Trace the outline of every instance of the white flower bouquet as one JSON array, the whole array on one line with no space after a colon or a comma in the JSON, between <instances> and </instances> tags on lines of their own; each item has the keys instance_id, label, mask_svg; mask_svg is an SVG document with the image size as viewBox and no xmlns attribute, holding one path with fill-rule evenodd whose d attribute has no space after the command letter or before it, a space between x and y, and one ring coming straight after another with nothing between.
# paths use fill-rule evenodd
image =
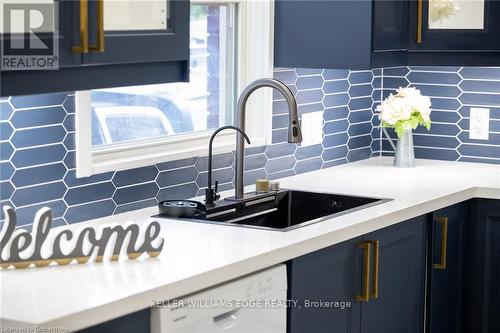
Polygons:
<instances>
[{"instance_id":1,"label":"white flower bouquet","mask_svg":"<svg viewBox=\"0 0 500 333\"><path fill-rule=\"evenodd\" d=\"M429 131L431 126L431 121L430 117L431 109L431 102L429 97L422 95L418 89L414 88L400 88L396 90L396 94L390 94L381 104L377 106L376 111L380 113L379 118L383 127L387 127L394 128L398 136L401 137L405 131L414 129L420 125L424 125Z\"/></svg>"}]
</instances>

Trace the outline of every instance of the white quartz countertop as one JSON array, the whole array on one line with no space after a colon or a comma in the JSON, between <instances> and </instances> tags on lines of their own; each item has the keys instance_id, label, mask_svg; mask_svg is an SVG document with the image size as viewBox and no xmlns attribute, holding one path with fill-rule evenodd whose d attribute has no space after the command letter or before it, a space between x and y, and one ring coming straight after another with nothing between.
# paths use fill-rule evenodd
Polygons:
<instances>
[{"instance_id":1,"label":"white quartz countertop","mask_svg":"<svg viewBox=\"0 0 500 333\"><path fill-rule=\"evenodd\" d=\"M392 168L392 158L373 158L358 162L282 179L281 186L285 188L344 194L390 198L394 200L359 211L286 232L274 231L163 219L155 219L161 223L165 245L160 257L96 264L92 263L17 270L0 270L0 310L1 326L40 326L65 328L73 331L115 318L151 306L152 301L174 299L207 288L369 232L475 197L500 199L500 166L471 163L417 160L417 167L410 169ZM86 222L84 223L146 222L157 210L153 207Z\"/></svg>"}]
</instances>

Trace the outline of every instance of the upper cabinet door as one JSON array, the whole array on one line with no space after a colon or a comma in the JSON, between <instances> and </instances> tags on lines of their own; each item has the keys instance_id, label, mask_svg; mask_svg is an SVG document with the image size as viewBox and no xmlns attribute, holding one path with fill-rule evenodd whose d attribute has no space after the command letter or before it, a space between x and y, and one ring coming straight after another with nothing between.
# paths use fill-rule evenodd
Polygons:
<instances>
[{"instance_id":1,"label":"upper cabinet door","mask_svg":"<svg viewBox=\"0 0 500 333\"><path fill-rule=\"evenodd\" d=\"M83 64L116 64L139 63L189 60L189 18L189 0L146 0L142 1L132 0L90 0L88 8L89 16L89 53L83 53Z\"/></svg>"},{"instance_id":2,"label":"upper cabinet door","mask_svg":"<svg viewBox=\"0 0 500 333\"><path fill-rule=\"evenodd\" d=\"M414 50L457 51L467 51L480 50L484 51L495 50L500 50L500 2L495 0L419 0L411 2L410 32L414 38L410 38Z\"/></svg>"},{"instance_id":3,"label":"upper cabinet door","mask_svg":"<svg viewBox=\"0 0 500 333\"><path fill-rule=\"evenodd\" d=\"M73 51L73 48L78 45L79 41L79 34L78 36L80 18L79 17L79 4L77 1L65 0L56 0L55 3L58 9L59 15L57 37L59 40L59 68L73 67L81 65L81 54Z\"/></svg>"},{"instance_id":4,"label":"upper cabinet door","mask_svg":"<svg viewBox=\"0 0 500 333\"><path fill-rule=\"evenodd\" d=\"M343 69L369 69L371 65L370 57L371 53L372 5L372 1L332 0L327 1L321 0L275 0L274 65L278 67L332 68Z\"/></svg>"},{"instance_id":5,"label":"upper cabinet door","mask_svg":"<svg viewBox=\"0 0 500 333\"><path fill-rule=\"evenodd\" d=\"M188 81L189 61L189 33L190 5L188 0L54 0L59 12L59 20L55 20L55 27L39 35L54 39L56 35L58 43L53 43L56 56L59 60L59 66L50 70L5 70L2 66L1 85L1 95L6 96L44 93L160 83ZM10 0L19 5L28 6L20 0ZM7 34L3 33L1 38L5 40Z\"/></svg>"},{"instance_id":6,"label":"upper cabinet door","mask_svg":"<svg viewBox=\"0 0 500 333\"><path fill-rule=\"evenodd\" d=\"M409 4L409 0L373 0L373 44L372 67L384 67L401 66L406 65L406 54L408 47L408 26Z\"/></svg>"},{"instance_id":7,"label":"upper cabinet door","mask_svg":"<svg viewBox=\"0 0 500 333\"><path fill-rule=\"evenodd\" d=\"M380 51L406 51L408 47L408 16L409 2L405 0L373 0L373 49L375 52Z\"/></svg>"},{"instance_id":8,"label":"upper cabinet door","mask_svg":"<svg viewBox=\"0 0 500 333\"><path fill-rule=\"evenodd\" d=\"M0 26L0 35L2 44L0 58L4 58L7 66L2 62L1 71L42 70L52 70L64 67L77 66L81 64L81 55L72 51L75 42L78 42L78 27L79 23L78 10L78 1L66 0L25 1L19 0L8 0L0 4L0 12L2 19ZM33 62L34 66L24 65L24 61L16 62L8 59L15 56L18 60L31 57L38 60ZM51 66L42 60L51 55L55 56Z\"/></svg>"}]
</instances>

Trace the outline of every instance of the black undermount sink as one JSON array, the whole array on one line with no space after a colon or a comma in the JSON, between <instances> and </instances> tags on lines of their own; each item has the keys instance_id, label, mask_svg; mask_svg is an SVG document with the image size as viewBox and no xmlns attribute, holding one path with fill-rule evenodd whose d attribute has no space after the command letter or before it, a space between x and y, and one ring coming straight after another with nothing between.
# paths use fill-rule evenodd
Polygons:
<instances>
[{"instance_id":1,"label":"black undermount sink","mask_svg":"<svg viewBox=\"0 0 500 333\"><path fill-rule=\"evenodd\" d=\"M239 202L224 200L219 200L215 206L209 207L194 218L200 222L268 229L285 231L301 227L324 220L363 209L386 202L392 199L385 199L342 195L291 190L280 190L280 191L261 194L248 194L243 202Z\"/></svg>"}]
</instances>

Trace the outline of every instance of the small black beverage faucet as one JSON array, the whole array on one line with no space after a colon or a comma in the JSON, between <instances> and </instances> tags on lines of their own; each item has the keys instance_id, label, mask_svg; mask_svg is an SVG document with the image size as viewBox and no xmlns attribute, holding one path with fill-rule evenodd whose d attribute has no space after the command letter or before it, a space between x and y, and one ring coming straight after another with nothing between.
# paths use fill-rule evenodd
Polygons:
<instances>
[{"instance_id":1,"label":"small black beverage faucet","mask_svg":"<svg viewBox=\"0 0 500 333\"><path fill-rule=\"evenodd\" d=\"M248 144L250 144L250 139L244 131L237 127L228 125L221 127L214 131L214 132L210 138L209 142L208 163L208 183L207 188L205 191L205 201L206 205L213 205L214 201L218 200L219 196L217 193L218 185L218 181L215 182L215 187L216 188L212 189L212 169L213 147L213 141L217 134L222 131L226 129L232 129L237 131L242 134Z\"/></svg>"}]
</instances>

